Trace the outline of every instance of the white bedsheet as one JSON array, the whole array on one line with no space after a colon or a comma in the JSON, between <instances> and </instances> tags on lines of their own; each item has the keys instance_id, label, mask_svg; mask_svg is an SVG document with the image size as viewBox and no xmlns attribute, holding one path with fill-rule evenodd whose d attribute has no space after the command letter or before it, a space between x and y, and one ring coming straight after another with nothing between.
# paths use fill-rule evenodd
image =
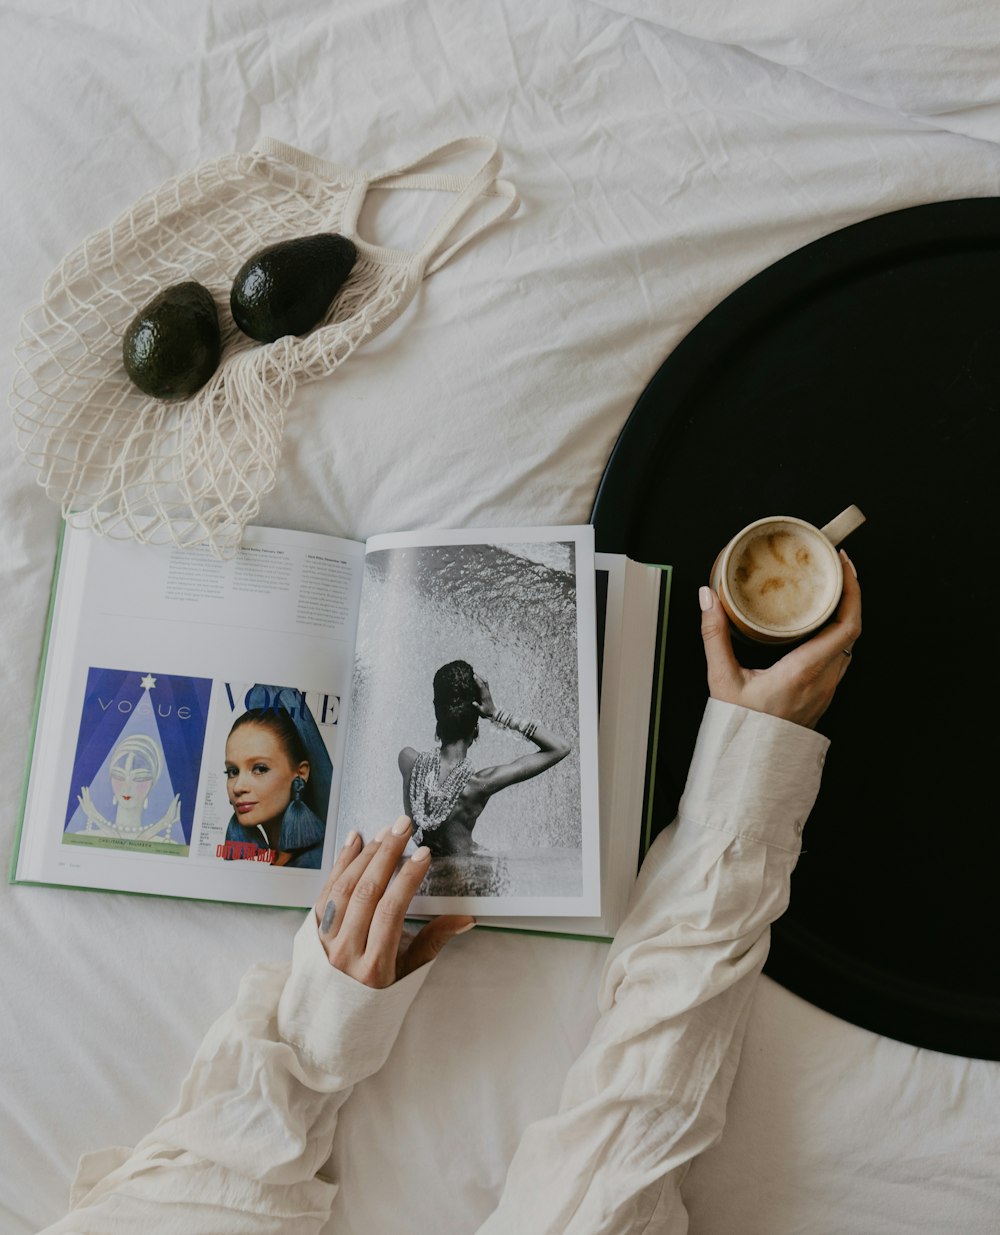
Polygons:
<instances>
[{"instance_id":1,"label":"white bedsheet","mask_svg":"<svg viewBox=\"0 0 1000 1235\"><path fill-rule=\"evenodd\" d=\"M523 209L426 282L405 316L327 381L300 389L287 429L281 477L258 521L359 536L422 525L585 522L603 466L628 412L665 355L728 292L790 250L843 225L902 206L1000 192L1000 12L986 0L784 0L738 5L712 0L413 2L406 0L287 0L283 5L17 0L0 5L2 136L0 383L9 388L18 319L61 256L168 176L269 135L333 161L386 168L460 134L495 134ZM23 1235L61 1214L79 1152L137 1138L169 1105L193 1048L251 960L282 961L298 922L296 915L242 908L0 885L2 1135L0 1228ZM692 1169L687 1188L696 1235L994 1235L1000 1228L1000 1065L919 1051L835 1020L765 979L759 990L725 1139ZM475 932L454 942L427 984L387 1068L350 1101L338 1143L337 1232L455 1235L473 1229L496 1197L521 1126L554 1106L564 1070L589 1033L602 945ZM5 419L0 457L2 503L3 747L8 787L0 832L5 858L11 851L58 516L18 454ZM422 221L406 203L364 217L370 238L406 245L419 239ZM671 622L697 621L694 597L676 596Z\"/></svg>"}]
</instances>

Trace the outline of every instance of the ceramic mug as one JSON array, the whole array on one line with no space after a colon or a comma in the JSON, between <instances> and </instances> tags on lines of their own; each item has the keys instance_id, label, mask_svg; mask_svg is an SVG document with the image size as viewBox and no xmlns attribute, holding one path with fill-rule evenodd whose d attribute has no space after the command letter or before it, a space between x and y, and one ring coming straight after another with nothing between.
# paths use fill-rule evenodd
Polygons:
<instances>
[{"instance_id":1,"label":"ceramic mug","mask_svg":"<svg viewBox=\"0 0 1000 1235\"><path fill-rule=\"evenodd\" d=\"M866 520L862 512L853 504L821 528L793 516L772 516L756 520L734 536L716 558L709 580L736 632L761 643L782 644L800 640L822 626L835 613L843 588L843 566L836 547Z\"/></svg>"}]
</instances>

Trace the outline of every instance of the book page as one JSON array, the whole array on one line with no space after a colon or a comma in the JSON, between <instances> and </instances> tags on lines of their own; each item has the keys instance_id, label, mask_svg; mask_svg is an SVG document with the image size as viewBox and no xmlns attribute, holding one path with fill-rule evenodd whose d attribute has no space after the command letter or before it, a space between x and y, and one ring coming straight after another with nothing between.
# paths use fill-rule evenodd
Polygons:
<instances>
[{"instance_id":1,"label":"book page","mask_svg":"<svg viewBox=\"0 0 1000 1235\"><path fill-rule=\"evenodd\" d=\"M534 529L482 529L375 537L367 545L340 827L341 836L354 827L367 837L403 813L412 814L417 830L409 849L425 843L433 852L430 873L412 907L415 915L449 912L558 916L596 915L600 913L596 666L593 531L589 526Z\"/></svg>"},{"instance_id":2,"label":"book page","mask_svg":"<svg viewBox=\"0 0 1000 1235\"><path fill-rule=\"evenodd\" d=\"M601 918L521 918L514 922L480 916L479 925L507 926L532 931L611 939L623 919L647 843L644 807L653 787L649 769L655 754L655 723L660 700L654 698L657 642L665 637L670 568L643 566L620 554L595 553L596 572L599 720Z\"/></svg>"},{"instance_id":3,"label":"book page","mask_svg":"<svg viewBox=\"0 0 1000 1235\"><path fill-rule=\"evenodd\" d=\"M347 720L364 546L314 534L248 528L242 550L225 562L200 549L117 542L66 529L16 875L19 879L139 892L304 907L313 901L332 852L341 767L340 749Z\"/></svg>"}]
</instances>

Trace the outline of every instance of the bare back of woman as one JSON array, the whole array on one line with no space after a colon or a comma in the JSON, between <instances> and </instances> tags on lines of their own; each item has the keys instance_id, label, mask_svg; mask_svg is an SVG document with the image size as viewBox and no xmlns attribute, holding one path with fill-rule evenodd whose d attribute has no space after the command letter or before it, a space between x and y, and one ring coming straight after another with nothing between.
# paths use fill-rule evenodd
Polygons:
<instances>
[{"instance_id":1,"label":"bare back of woman","mask_svg":"<svg viewBox=\"0 0 1000 1235\"><path fill-rule=\"evenodd\" d=\"M402 777L404 810L413 821L415 843L426 845L436 857L474 853L478 847L473 839L474 828L490 798L502 789L532 778L554 766L569 753L569 744L536 722L496 709L486 680L475 674L468 662L457 661L441 667L434 677L434 702L440 751L423 753L409 746L399 752L398 765ZM511 761L474 770L468 751L479 735L480 718L516 731L536 746L534 751Z\"/></svg>"}]
</instances>

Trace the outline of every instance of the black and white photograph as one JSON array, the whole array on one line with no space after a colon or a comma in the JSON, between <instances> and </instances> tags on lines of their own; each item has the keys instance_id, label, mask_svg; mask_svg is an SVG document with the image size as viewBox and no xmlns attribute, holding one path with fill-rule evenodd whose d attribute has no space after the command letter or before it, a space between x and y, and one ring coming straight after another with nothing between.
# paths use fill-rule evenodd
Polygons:
<instances>
[{"instance_id":1,"label":"black and white photograph","mask_svg":"<svg viewBox=\"0 0 1000 1235\"><path fill-rule=\"evenodd\" d=\"M515 531L489 543L477 543L477 532L442 534L442 544L406 543L407 537L387 537L368 542L340 820L341 841L353 827L369 838L375 822L405 814L414 821L410 851L426 845L433 861L413 911L435 913L461 906L469 912L554 914L599 912L593 548L589 529L552 529L555 539L518 539Z\"/></svg>"}]
</instances>

